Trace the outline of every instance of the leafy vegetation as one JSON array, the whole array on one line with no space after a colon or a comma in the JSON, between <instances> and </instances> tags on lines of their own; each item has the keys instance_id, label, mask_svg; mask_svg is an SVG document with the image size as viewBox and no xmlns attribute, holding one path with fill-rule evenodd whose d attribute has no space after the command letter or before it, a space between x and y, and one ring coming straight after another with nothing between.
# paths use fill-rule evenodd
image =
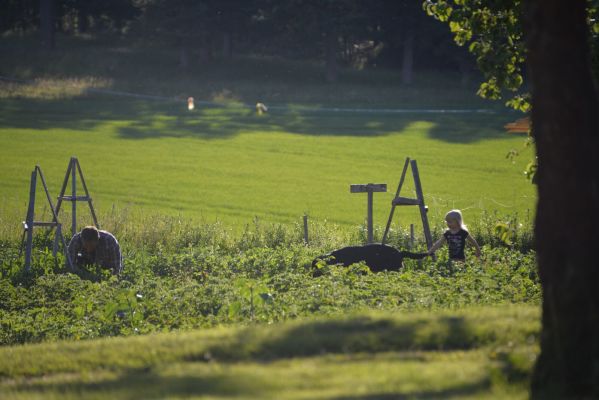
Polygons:
<instances>
[{"instance_id":1,"label":"leafy vegetation","mask_svg":"<svg viewBox=\"0 0 599 400\"><path fill-rule=\"evenodd\" d=\"M319 226L310 246L304 245L299 227L255 223L237 237L218 225L188 226L183 229L157 232L152 242L143 231L124 240L125 266L123 273L118 279L100 271L90 271L81 277L64 273L64 259L55 260L49 250L36 253L31 271L24 272L16 243L3 242L0 255L2 262L0 289L3 301L0 310L0 344L13 344L62 339L83 339L252 322L274 322L314 315L336 315L363 310L396 310L458 308L469 305L487 305L507 303L538 303L540 295L534 252L530 251L530 235L524 231L514 238L511 248L501 245L492 228L474 227L473 234L483 246L484 259L481 263L471 255L466 264L450 264L444 251L436 261L429 259L422 263L408 261L403 271L371 274L363 264L351 267L321 266L320 277L314 277L311 263L314 257L342 245L363 240L362 231L346 236L326 226ZM406 232L394 230L390 238L393 245L404 249L409 240ZM51 239L41 236L37 238L38 248L51 243ZM182 226L165 222L164 227ZM139 240L143 247L131 246ZM424 244L418 241L415 246L421 248Z\"/></svg>"}]
</instances>

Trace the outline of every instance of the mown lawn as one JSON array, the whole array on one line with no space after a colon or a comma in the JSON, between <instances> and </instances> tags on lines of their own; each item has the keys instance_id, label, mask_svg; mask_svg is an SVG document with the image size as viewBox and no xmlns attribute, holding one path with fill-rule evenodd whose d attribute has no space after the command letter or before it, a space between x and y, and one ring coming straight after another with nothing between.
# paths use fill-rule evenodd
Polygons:
<instances>
[{"instance_id":1,"label":"mown lawn","mask_svg":"<svg viewBox=\"0 0 599 400\"><path fill-rule=\"evenodd\" d=\"M356 314L343 318L309 319L266 326L248 326L77 342L61 342L0 348L0 394L3 399L72 399L79 398L112 399L166 398L239 399L432 399L440 398L473 399L517 399L526 397L528 376L536 355L539 324L537 307L520 305L431 312Z\"/></svg>"},{"instance_id":2,"label":"mown lawn","mask_svg":"<svg viewBox=\"0 0 599 400\"><path fill-rule=\"evenodd\" d=\"M2 223L15 224L25 217L31 171L36 163L42 167L53 196L58 195L70 156L78 156L96 207L103 216L113 208L128 208L135 214L178 214L208 221L220 220L231 226L243 226L256 217L269 222L299 222L303 214L345 226L362 224L365 215L366 195L349 194L350 183L388 183L388 193L375 194L375 223L384 226L405 158L417 159L426 201L431 209L430 217L438 223L446 211L452 208L464 209L466 222L478 217L483 210L524 215L533 208L535 199L534 187L520 174L529 158L526 154L512 164L504 157L509 149L522 147L523 138L505 135L501 126L514 116L510 114L411 114L312 112L294 108L275 110L264 116L257 116L253 110L239 106L202 107L188 113L184 103L145 101L116 97L90 96L62 100L0 99L0 199ZM419 223L416 213L404 209L398 214L404 224ZM401 194L413 196L413 183L409 178Z\"/></svg>"}]
</instances>

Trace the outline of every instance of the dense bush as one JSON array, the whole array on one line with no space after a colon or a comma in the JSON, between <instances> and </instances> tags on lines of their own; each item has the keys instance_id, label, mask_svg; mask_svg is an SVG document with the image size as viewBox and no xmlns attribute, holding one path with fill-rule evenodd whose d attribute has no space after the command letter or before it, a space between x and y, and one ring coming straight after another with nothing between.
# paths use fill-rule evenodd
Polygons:
<instances>
[{"instance_id":1,"label":"dense bush","mask_svg":"<svg viewBox=\"0 0 599 400\"><path fill-rule=\"evenodd\" d=\"M243 322L270 322L309 315L328 315L366 309L400 310L405 309L451 308L475 304L539 302L540 290L530 232L517 225L519 230L513 233L508 244L494 236L493 219L489 216L472 227L472 233L483 246L483 259L479 262L471 253L465 264L450 264L443 249L435 262L429 258L420 263L410 260L403 271L372 274L363 264L349 267L325 266L320 277L312 277L311 262L315 256L349 243L357 243L362 239L363 229L353 232L340 232L325 224L315 225L310 245L303 244L300 226L262 225L257 221L236 235L217 224L196 225L165 217L142 232L122 228L119 232L125 256L124 273L117 278L97 270L81 276L66 273L62 255L55 259L49 250L37 250L30 272L23 271L18 245L11 240L0 242L0 345L62 339L79 339L201 327ZM391 237L391 244L405 249L409 241L406 231L395 229ZM50 241L41 236L36 243L38 249ZM423 244L416 241L415 246L422 249Z\"/></svg>"}]
</instances>

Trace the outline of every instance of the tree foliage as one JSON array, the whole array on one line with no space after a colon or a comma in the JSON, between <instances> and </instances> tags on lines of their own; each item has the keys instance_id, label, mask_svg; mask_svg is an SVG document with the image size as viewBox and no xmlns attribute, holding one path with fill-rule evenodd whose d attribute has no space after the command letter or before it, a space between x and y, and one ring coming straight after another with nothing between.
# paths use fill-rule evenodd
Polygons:
<instances>
[{"instance_id":1,"label":"tree foliage","mask_svg":"<svg viewBox=\"0 0 599 400\"><path fill-rule=\"evenodd\" d=\"M502 99L507 91L511 94L507 105L524 112L529 111L530 105L529 98L524 86L523 71L526 51L521 27L522 13L521 0L427 0L422 4L426 12L437 19L448 24L456 43L461 46L468 46L469 51L476 57L477 64L486 79L481 83L478 93L482 97L492 99Z\"/></svg>"},{"instance_id":2,"label":"tree foliage","mask_svg":"<svg viewBox=\"0 0 599 400\"><path fill-rule=\"evenodd\" d=\"M382 0L374 2L363 0L291 0L283 2L272 0L196 0L44 0L44 4L51 5L52 15L42 15L39 0L6 0L0 18L0 32L25 33L39 30L41 20L52 21L44 25L64 35L102 35L106 33L121 35L134 43L168 45L180 50L181 61L201 63L214 56L259 55L316 61L357 68L378 67L402 68L407 78L423 69L439 69L460 71L466 84L474 64L469 53L451 43L451 34L424 13L420 2L411 0Z\"/></svg>"},{"instance_id":3,"label":"tree foliage","mask_svg":"<svg viewBox=\"0 0 599 400\"><path fill-rule=\"evenodd\" d=\"M469 51L475 56L477 64L485 79L480 85L478 93L481 97L496 100L508 97L505 105L525 113L530 111L530 95L524 79L526 52L526 47L522 28L523 12L523 1L519 0L424 0L423 7L427 14L443 22L447 23L456 43L460 46L467 46ZM596 79L599 75L599 23L597 19L599 0L589 0L588 5L588 22L594 62L593 68Z\"/></svg>"}]
</instances>

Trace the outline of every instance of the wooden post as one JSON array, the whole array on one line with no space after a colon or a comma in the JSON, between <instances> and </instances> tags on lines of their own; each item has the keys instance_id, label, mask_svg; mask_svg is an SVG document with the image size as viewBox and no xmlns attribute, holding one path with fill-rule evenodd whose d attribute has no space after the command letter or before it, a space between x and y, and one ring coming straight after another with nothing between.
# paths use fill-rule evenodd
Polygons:
<instances>
[{"instance_id":1,"label":"wooden post","mask_svg":"<svg viewBox=\"0 0 599 400\"><path fill-rule=\"evenodd\" d=\"M27 237L25 255L25 270L29 273L31 266L32 247L33 233L34 212L35 206L35 196L37 176L37 170L34 169L31 175L30 192L28 209L26 219L26 223L25 230L26 228Z\"/></svg>"},{"instance_id":2,"label":"wooden post","mask_svg":"<svg viewBox=\"0 0 599 400\"><path fill-rule=\"evenodd\" d=\"M308 215L305 214L303 217L304 235L304 241L306 245L309 244L308 227Z\"/></svg>"},{"instance_id":3,"label":"wooden post","mask_svg":"<svg viewBox=\"0 0 599 400\"><path fill-rule=\"evenodd\" d=\"M368 191L367 196L368 196L367 205L367 225L368 239L368 243L373 243L373 193L372 191Z\"/></svg>"},{"instance_id":4,"label":"wooden post","mask_svg":"<svg viewBox=\"0 0 599 400\"><path fill-rule=\"evenodd\" d=\"M410 239L409 246L410 250L414 248L415 241L414 228L414 224L410 224Z\"/></svg>"},{"instance_id":5,"label":"wooden post","mask_svg":"<svg viewBox=\"0 0 599 400\"><path fill-rule=\"evenodd\" d=\"M428 222L427 213L428 209L424 206L424 198L420 180L416 160L411 160L411 164L413 176L414 177L415 189L419 202L419 206L424 232L427 248L428 250L432 245L432 237L429 226Z\"/></svg>"},{"instance_id":6,"label":"wooden post","mask_svg":"<svg viewBox=\"0 0 599 400\"><path fill-rule=\"evenodd\" d=\"M373 192L387 192L387 184L377 184L369 183L365 185L363 184L354 184L350 185L350 193L368 193L367 214L367 221L368 239L368 243L373 243Z\"/></svg>"},{"instance_id":7,"label":"wooden post","mask_svg":"<svg viewBox=\"0 0 599 400\"><path fill-rule=\"evenodd\" d=\"M98 223L94 208L93 206L92 199L89 194L87 187L81 168L79 161L75 158L75 163L77 167L81 182L82 185L89 205L90 210L95 226L99 229L100 227Z\"/></svg>"},{"instance_id":8,"label":"wooden post","mask_svg":"<svg viewBox=\"0 0 599 400\"><path fill-rule=\"evenodd\" d=\"M51 225L56 227L56 231L53 250L53 256L56 256L58 248L58 244L59 238L62 243L64 251L66 256L67 266L72 269L72 265L69 254L67 250L67 245L63 235L62 234L62 228L60 222L59 224L57 213L52 203L52 199L47 186L41 167L37 164L36 168L41 180L47 200L51 210L53 218Z\"/></svg>"},{"instance_id":9,"label":"wooden post","mask_svg":"<svg viewBox=\"0 0 599 400\"><path fill-rule=\"evenodd\" d=\"M72 199L76 199L77 194L76 187L76 175L75 164L75 160L72 156L71 161L71 179ZM72 203L72 235L74 236L77 232L77 227L76 204L77 202L73 200Z\"/></svg>"},{"instance_id":10,"label":"wooden post","mask_svg":"<svg viewBox=\"0 0 599 400\"><path fill-rule=\"evenodd\" d=\"M403 168L401 176L395 196L396 199L398 197L405 179L406 174L410 159L411 158L407 157ZM386 244L387 237L390 227L394 213L395 208L395 204L392 204L392 206L386 227L383 236L382 240L382 244Z\"/></svg>"},{"instance_id":11,"label":"wooden post","mask_svg":"<svg viewBox=\"0 0 599 400\"><path fill-rule=\"evenodd\" d=\"M71 172L72 163L70 160L69 163L61 189L60 193L57 200L56 210L56 214L58 215L60 211L63 199Z\"/></svg>"}]
</instances>

